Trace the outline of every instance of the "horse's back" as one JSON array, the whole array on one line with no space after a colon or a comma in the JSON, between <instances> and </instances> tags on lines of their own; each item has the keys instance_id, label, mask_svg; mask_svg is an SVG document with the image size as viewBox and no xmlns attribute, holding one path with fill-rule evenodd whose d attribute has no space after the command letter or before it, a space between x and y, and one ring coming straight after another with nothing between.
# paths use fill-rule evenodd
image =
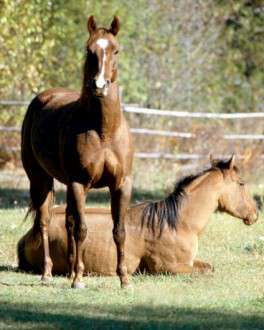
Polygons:
<instances>
[{"instance_id":1,"label":"horse's back","mask_svg":"<svg viewBox=\"0 0 264 330\"><path fill-rule=\"evenodd\" d=\"M78 101L80 97L80 93L76 91L68 89L60 88L53 88L42 92L33 98L31 102L28 107L26 114L23 121L22 128L22 148L23 146L23 138L26 138L26 135L31 134L31 130L34 124L34 121L41 119L44 115L46 119L48 114L49 117L59 118L57 110L61 110L61 114L66 108L74 108L78 105Z\"/></svg>"},{"instance_id":2,"label":"horse's back","mask_svg":"<svg viewBox=\"0 0 264 330\"><path fill-rule=\"evenodd\" d=\"M80 97L80 93L76 91L68 89L60 88L54 88L42 92L33 98L31 102L28 107L26 114L23 121L22 128L22 138L29 134L34 124L34 121L38 121L43 117L47 118L47 114L50 117L59 118L57 110L61 110L61 115L64 109L70 108L74 108L78 105L78 101Z\"/></svg>"},{"instance_id":3,"label":"horse's back","mask_svg":"<svg viewBox=\"0 0 264 330\"><path fill-rule=\"evenodd\" d=\"M69 89L61 88L53 88L45 91L37 95L36 97L42 109L49 109L58 110L70 104L74 103L79 100L80 96L80 92Z\"/></svg>"},{"instance_id":4,"label":"horse's back","mask_svg":"<svg viewBox=\"0 0 264 330\"><path fill-rule=\"evenodd\" d=\"M32 177L33 167L35 172L43 172L43 168L50 175L64 182L64 178L60 177L62 170L60 166L60 136L67 126L73 113L74 109L78 108L80 93L73 90L61 88L54 88L45 91L37 95L31 102L28 108L23 122L22 129L21 158L25 169L28 175Z\"/></svg>"}]
</instances>

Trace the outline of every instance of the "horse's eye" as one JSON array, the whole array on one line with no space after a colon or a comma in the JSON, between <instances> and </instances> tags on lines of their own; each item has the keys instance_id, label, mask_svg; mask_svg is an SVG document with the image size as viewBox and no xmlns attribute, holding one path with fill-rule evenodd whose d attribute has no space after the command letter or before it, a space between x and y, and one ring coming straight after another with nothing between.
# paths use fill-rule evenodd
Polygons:
<instances>
[{"instance_id":1,"label":"horse's eye","mask_svg":"<svg viewBox=\"0 0 264 330\"><path fill-rule=\"evenodd\" d=\"M244 182L240 181L239 184L240 186L244 186L246 184Z\"/></svg>"},{"instance_id":2,"label":"horse's eye","mask_svg":"<svg viewBox=\"0 0 264 330\"><path fill-rule=\"evenodd\" d=\"M115 50L114 53L116 56L119 52L119 50Z\"/></svg>"}]
</instances>

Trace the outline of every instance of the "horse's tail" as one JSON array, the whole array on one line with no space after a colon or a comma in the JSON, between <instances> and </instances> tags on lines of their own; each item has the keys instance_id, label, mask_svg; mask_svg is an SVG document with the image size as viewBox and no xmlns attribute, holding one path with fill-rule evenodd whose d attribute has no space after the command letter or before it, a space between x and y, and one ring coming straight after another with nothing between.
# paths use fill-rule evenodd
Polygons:
<instances>
[{"instance_id":1,"label":"horse's tail","mask_svg":"<svg viewBox=\"0 0 264 330\"><path fill-rule=\"evenodd\" d=\"M36 207L34 205L31 197L30 196L29 206L26 214L23 220L26 221L28 217L31 217L33 220L33 233L36 234L36 232L39 232L39 226L38 219L36 211ZM52 188L50 201L49 204L48 209L49 207L49 214L51 220L52 214L52 207L54 203L55 198L53 197L55 196L54 191L54 185Z\"/></svg>"},{"instance_id":2,"label":"horse's tail","mask_svg":"<svg viewBox=\"0 0 264 330\"><path fill-rule=\"evenodd\" d=\"M32 199L30 198L28 209L25 216L23 220L25 221L27 220L29 216L33 219L37 218L36 217L36 211L34 207L33 206Z\"/></svg>"},{"instance_id":3,"label":"horse's tail","mask_svg":"<svg viewBox=\"0 0 264 330\"><path fill-rule=\"evenodd\" d=\"M28 164L28 159L31 157L33 160L34 155L31 144L31 135L32 127L34 119L34 114L37 110L42 108L43 104L38 95L32 100L27 109L25 116L23 120L21 134L21 159L24 167L27 173L26 168L30 168L32 164ZM25 221L31 214L35 224L36 216L36 207L33 202L32 198L30 197L29 207L24 219ZM51 202L49 206L49 210L51 208L54 198L54 188L52 185L52 195Z\"/></svg>"},{"instance_id":4,"label":"horse's tail","mask_svg":"<svg viewBox=\"0 0 264 330\"><path fill-rule=\"evenodd\" d=\"M25 162L28 158L28 154L32 154L31 145L31 132L33 120L34 109L36 105L36 102L38 102L38 98L36 96L30 103L25 114L22 124L21 133L21 159L24 166L24 160ZM30 199L28 210L24 218L24 222L30 215L34 220L36 218L36 214L32 199L31 200L31 196Z\"/></svg>"},{"instance_id":5,"label":"horse's tail","mask_svg":"<svg viewBox=\"0 0 264 330\"><path fill-rule=\"evenodd\" d=\"M33 221L33 223L32 230L35 235L35 239L34 243L38 248L41 244L41 240L40 229L37 217L36 209L34 208L33 203L31 198L30 196L30 200L29 204L28 209L25 216L23 220L24 222L30 217ZM24 257L23 252L24 254L25 240L25 236L23 236L19 242L18 245L18 257L20 261L20 256L22 261L24 260L23 257ZM19 251L23 251L21 253L21 257ZM23 268L23 270L25 270L26 271L27 270Z\"/></svg>"}]
</instances>

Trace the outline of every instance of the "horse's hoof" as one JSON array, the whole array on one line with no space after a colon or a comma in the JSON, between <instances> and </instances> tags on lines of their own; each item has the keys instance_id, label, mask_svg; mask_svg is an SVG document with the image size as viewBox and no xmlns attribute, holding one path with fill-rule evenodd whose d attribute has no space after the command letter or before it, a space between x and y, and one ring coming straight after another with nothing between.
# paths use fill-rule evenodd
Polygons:
<instances>
[{"instance_id":1,"label":"horse's hoof","mask_svg":"<svg viewBox=\"0 0 264 330\"><path fill-rule=\"evenodd\" d=\"M50 283L52 280L52 276L48 275L50 276L46 275L42 275L41 280L43 283Z\"/></svg>"},{"instance_id":2,"label":"horse's hoof","mask_svg":"<svg viewBox=\"0 0 264 330\"><path fill-rule=\"evenodd\" d=\"M73 282L71 286L71 288L76 289L84 289L85 288L85 284L82 282Z\"/></svg>"},{"instance_id":3,"label":"horse's hoof","mask_svg":"<svg viewBox=\"0 0 264 330\"><path fill-rule=\"evenodd\" d=\"M75 274L73 273L69 274L68 273L67 277L69 280L73 280L75 276Z\"/></svg>"},{"instance_id":4,"label":"horse's hoof","mask_svg":"<svg viewBox=\"0 0 264 330\"><path fill-rule=\"evenodd\" d=\"M128 290L134 287L128 282L124 282L122 283L121 284L121 289L128 289Z\"/></svg>"},{"instance_id":5,"label":"horse's hoof","mask_svg":"<svg viewBox=\"0 0 264 330\"><path fill-rule=\"evenodd\" d=\"M205 267L205 272L208 273L213 273L214 271L214 267L212 265L208 264L207 265L206 269Z\"/></svg>"},{"instance_id":6,"label":"horse's hoof","mask_svg":"<svg viewBox=\"0 0 264 330\"><path fill-rule=\"evenodd\" d=\"M128 284L124 285L121 285L121 289L124 291L129 292L133 292L134 288L132 284Z\"/></svg>"}]
</instances>

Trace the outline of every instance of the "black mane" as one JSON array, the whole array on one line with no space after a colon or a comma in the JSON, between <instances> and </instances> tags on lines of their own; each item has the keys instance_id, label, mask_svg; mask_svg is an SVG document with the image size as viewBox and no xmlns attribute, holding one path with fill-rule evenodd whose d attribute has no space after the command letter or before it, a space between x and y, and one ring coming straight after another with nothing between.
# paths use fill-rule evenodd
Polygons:
<instances>
[{"instance_id":1,"label":"black mane","mask_svg":"<svg viewBox=\"0 0 264 330\"><path fill-rule=\"evenodd\" d=\"M152 230L153 234L155 234L157 227L159 231L159 235L161 235L166 223L170 229L176 229L177 222L178 222L181 204L186 196L185 188L196 179L209 172L213 170L221 170L221 172L229 168L229 161L219 160L220 161L215 161L212 167L196 174L187 176L179 180L175 185L173 192L163 200L157 201L152 201L147 204L143 211L141 219L141 224L142 228L145 225Z\"/></svg>"}]
</instances>

